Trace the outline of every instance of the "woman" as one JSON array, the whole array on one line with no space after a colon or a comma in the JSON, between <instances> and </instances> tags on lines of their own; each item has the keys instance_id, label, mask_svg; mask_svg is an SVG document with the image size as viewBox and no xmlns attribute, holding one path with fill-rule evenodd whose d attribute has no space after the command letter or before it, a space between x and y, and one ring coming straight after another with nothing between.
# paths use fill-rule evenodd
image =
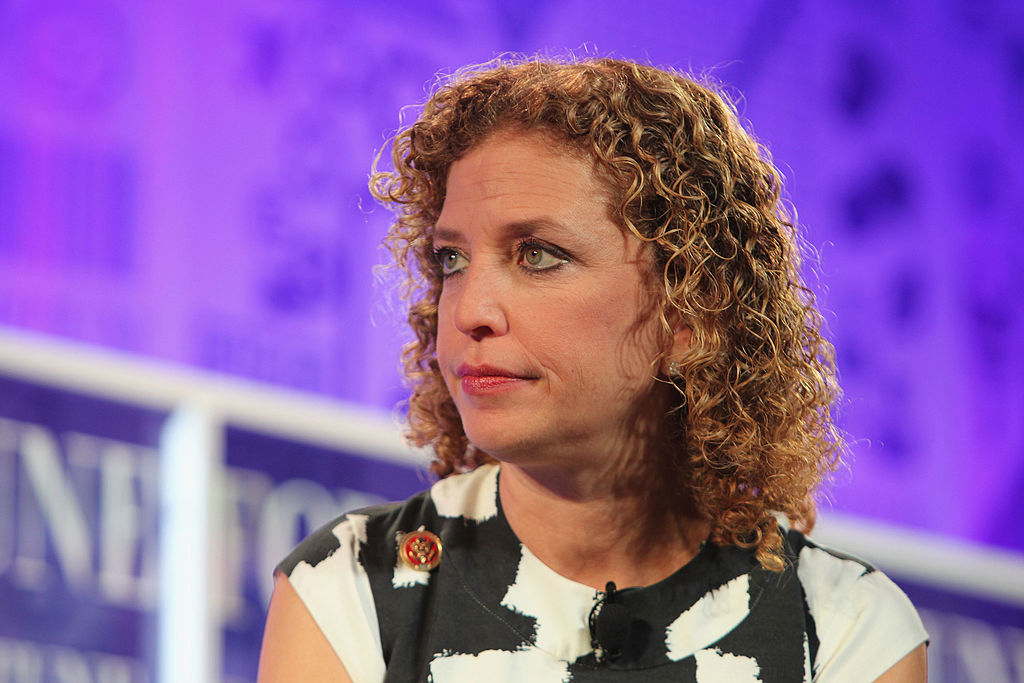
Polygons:
<instances>
[{"instance_id":1,"label":"woman","mask_svg":"<svg viewBox=\"0 0 1024 683\"><path fill-rule=\"evenodd\" d=\"M579 63L497 62L460 73L434 93L416 122L396 136L392 171L374 173L374 194L398 213L387 241L408 278L409 318L416 337L403 356L413 392L409 407L410 440L434 448L437 485L408 501L347 514L307 539L279 568L265 636L260 680L447 681L923 681L925 633L911 604L887 578L856 559L818 547L803 535L814 523L812 491L837 464L842 443L830 416L837 393L831 346L820 336L820 318L800 277L795 231L780 203L779 175L721 95L678 74L603 58Z\"/></svg>"}]
</instances>

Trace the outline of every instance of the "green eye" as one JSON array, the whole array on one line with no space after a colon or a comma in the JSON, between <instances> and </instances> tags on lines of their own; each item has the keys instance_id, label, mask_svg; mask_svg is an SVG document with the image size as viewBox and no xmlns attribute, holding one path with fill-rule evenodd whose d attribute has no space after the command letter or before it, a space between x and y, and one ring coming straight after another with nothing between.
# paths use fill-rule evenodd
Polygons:
<instances>
[{"instance_id":1,"label":"green eye","mask_svg":"<svg viewBox=\"0 0 1024 683\"><path fill-rule=\"evenodd\" d=\"M438 249L434 252L436 260L443 276L447 277L464 269L468 263L468 259L456 250L447 247L443 247Z\"/></svg>"},{"instance_id":2,"label":"green eye","mask_svg":"<svg viewBox=\"0 0 1024 683\"><path fill-rule=\"evenodd\" d=\"M569 262L566 258L555 254L547 248L539 245L528 245L523 246L520 257L520 265L532 270L546 270L560 266Z\"/></svg>"}]
</instances>

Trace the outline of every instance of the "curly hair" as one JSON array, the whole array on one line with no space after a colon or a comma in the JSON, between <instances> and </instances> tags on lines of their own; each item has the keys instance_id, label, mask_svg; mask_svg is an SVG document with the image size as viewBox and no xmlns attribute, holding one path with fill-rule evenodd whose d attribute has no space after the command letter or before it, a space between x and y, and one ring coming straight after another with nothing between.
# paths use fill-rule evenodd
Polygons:
<instances>
[{"instance_id":1,"label":"curly hair","mask_svg":"<svg viewBox=\"0 0 1024 683\"><path fill-rule=\"evenodd\" d=\"M665 417L677 427L678 488L710 523L713 542L754 548L763 567L779 571L785 564L781 536L774 511L785 513L797 528L809 531L815 521L814 490L839 465L845 444L832 416L839 394L832 345L822 336L822 319L801 276L800 237L781 197L781 179L768 154L741 126L734 105L712 87L675 72L613 59L570 61L501 59L460 70L436 87L416 121L398 132L391 144L392 172L374 167L370 191L397 214L385 242L404 276L403 295L409 300L408 319L416 338L403 349L403 363L412 391L408 406L409 440L417 446L432 446L436 456L430 468L440 477L471 469L490 459L469 444L457 410L441 376L435 353L442 279L431 253L432 228L442 209L450 165L496 131L512 129L543 132L598 161L610 180L615 214L622 227L652 246L660 297L659 318L668 332L671 320L683 320L692 330L691 347L670 378L678 393L678 406Z\"/></svg>"}]
</instances>

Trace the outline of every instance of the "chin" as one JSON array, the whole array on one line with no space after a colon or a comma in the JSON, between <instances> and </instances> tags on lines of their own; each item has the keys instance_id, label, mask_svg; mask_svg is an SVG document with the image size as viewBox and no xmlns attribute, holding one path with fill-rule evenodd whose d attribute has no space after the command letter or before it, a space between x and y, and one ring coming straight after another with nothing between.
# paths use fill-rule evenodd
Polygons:
<instances>
[{"instance_id":1,"label":"chin","mask_svg":"<svg viewBox=\"0 0 1024 683\"><path fill-rule=\"evenodd\" d=\"M468 439L473 448L486 454L496 460L503 461L510 459L515 459L515 454L521 452L522 448L508 439L497 438L489 434L467 433Z\"/></svg>"},{"instance_id":2,"label":"chin","mask_svg":"<svg viewBox=\"0 0 1024 683\"><path fill-rule=\"evenodd\" d=\"M479 429L465 428L467 438L473 447L498 461L515 463L528 458L538 452L538 445L534 440L526 439L521 435L513 436L509 433L495 430L493 424L485 428Z\"/></svg>"},{"instance_id":3,"label":"chin","mask_svg":"<svg viewBox=\"0 0 1024 683\"><path fill-rule=\"evenodd\" d=\"M464 431L470 442L480 449L491 454L494 449L499 450L523 440L530 430L529 417L522 412L504 407L498 409L476 406L460 406L456 403Z\"/></svg>"}]
</instances>

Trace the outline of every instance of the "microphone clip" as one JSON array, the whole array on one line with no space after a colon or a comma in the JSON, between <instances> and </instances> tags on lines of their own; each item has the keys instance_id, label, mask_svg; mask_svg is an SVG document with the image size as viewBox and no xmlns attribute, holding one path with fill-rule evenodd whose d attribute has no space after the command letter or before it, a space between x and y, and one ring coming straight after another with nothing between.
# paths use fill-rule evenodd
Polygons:
<instances>
[{"instance_id":1,"label":"microphone clip","mask_svg":"<svg viewBox=\"0 0 1024 683\"><path fill-rule=\"evenodd\" d=\"M632 618L628 608L617 601L616 588L614 582L609 581L604 592L591 610L588 621L591 638L591 645L594 650L596 661L601 664L615 661L620 657L625 646L629 639Z\"/></svg>"}]
</instances>

